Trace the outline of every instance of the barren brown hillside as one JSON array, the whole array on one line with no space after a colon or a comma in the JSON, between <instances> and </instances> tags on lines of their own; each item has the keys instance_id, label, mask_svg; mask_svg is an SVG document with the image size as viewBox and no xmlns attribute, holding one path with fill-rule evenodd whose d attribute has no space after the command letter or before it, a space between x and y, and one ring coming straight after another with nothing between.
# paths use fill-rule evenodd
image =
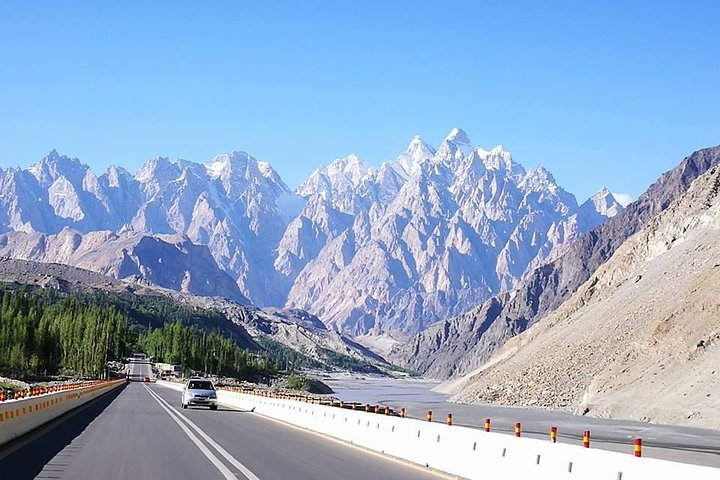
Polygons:
<instances>
[{"instance_id":1,"label":"barren brown hillside","mask_svg":"<svg viewBox=\"0 0 720 480\"><path fill-rule=\"evenodd\" d=\"M715 166L696 180L687 193L621 246L610 260L604 265L562 306L522 334L512 339L477 373L470 376L455 398L459 401L559 408L597 416L720 427L720 196L720 167Z\"/></svg>"}]
</instances>

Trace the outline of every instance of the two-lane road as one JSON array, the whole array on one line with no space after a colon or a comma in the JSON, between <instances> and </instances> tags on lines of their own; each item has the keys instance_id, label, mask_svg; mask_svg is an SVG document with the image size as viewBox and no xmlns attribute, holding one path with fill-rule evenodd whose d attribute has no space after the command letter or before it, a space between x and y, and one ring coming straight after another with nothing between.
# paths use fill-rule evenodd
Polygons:
<instances>
[{"instance_id":1,"label":"two-lane road","mask_svg":"<svg viewBox=\"0 0 720 480\"><path fill-rule=\"evenodd\" d=\"M102 398L87 407L24 440L20 444L0 451L0 471L14 479L28 478L81 479L233 479L266 480L295 479L299 480L378 479L421 479L444 478L428 470L390 459L344 443L247 412L221 407L216 412L205 409L180 409L180 393L154 384L131 383L121 391Z\"/></svg>"}]
</instances>

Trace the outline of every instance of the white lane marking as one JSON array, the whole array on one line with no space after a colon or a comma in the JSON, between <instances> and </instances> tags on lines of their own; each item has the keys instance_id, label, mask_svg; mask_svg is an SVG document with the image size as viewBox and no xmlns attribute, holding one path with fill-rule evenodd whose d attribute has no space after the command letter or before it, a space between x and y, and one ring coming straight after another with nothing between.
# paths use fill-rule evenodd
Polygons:
<instances>
[{"instance_id":1,"label":"white lane marking","mask_svg":"<svg viewBox=\"0 0 720 480\"><path fill-rule=\"evenodd\" d=\"M175 416L173 412L160 402L146 385L145 387L148 391L159 404L168 414L181 428L188 437L215 466L227 480L238 480L236 476L195 436L185 424Z\"/></svg>"},{"instance_id":2,"label":"white lane marking","mask_svg":"<svg viewBox=\"0 0 720 480\"><path fill-rule=\"evenodd\" d=\"M159 401L163 403L176 412L178 416L186 422L207 442L214 448L228 461L234 466L249 480L261 480L257 476L222 447L218 444L196 425L184 415L148 387L144 385L148 392L152 395Z\"/></svg>"}]
</instances>

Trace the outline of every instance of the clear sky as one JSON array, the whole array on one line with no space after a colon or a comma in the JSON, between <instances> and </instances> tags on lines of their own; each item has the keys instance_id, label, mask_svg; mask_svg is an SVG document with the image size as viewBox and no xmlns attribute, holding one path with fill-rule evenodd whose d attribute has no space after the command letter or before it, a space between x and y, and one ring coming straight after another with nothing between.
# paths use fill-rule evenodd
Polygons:
<instances>
[{"instance_id":1,"label":"clear sky","mask_svg":"<svg viewBox=\"0 0 720 480\"><path fill-rule=\"evenodd\" d=\"M455 125L466 129L473 143L488 148L500 143L528 168L540 163L551 171L562 186L583 199L601 186L638 196L648 184L695 149L720 143L720 2L655 0L610 2L566 1L332 1L244 2L52 1L0 2L0 166L29 166L53 148L82 160L99 173L114 162L134 171L148 158L159 155L204 162L219 153L242 149L272 164L290 186L295 186L317 166L352 152L374 164L396 157L416 133L436 146Z\"/></svg>"}]
</instances>

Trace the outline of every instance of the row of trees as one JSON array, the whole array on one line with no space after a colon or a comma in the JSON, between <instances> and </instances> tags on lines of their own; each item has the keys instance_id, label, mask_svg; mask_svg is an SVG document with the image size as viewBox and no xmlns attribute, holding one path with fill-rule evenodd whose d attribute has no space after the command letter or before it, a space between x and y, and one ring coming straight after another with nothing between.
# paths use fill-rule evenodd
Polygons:
<instances>
[{"instance_id":1,"label":"row of trees","mask_svg":"<svg viewBox=\"0 0 720 480\"><path fill-rule=\"evenodd\" d=\"M111 296L86 296L51 297L41 292L5 290L0 293L0 374L13 377L54 375L61 374L96 378L102 376L107 361L119 359L133 351L143 351L159 360L184 366L192 370L247 379L273 373L278 360L271 360L267 353L254 354L240 347L232 332L218 330L224 319L219 313L210 311L195 311L178 305L168 305L169 301L139 297L130 305Z\"/></svg>"},{"instance_id":2,"label":"row of trees","mask_svg":"<svg viewBox=\"0 0 720 480\"><path fill-rule=\"evenodd\" d=\"M251 378L262 372L266 372L272 368L272 363L265 355L256 355L238 347L234 341L224 336L215 330L209 332L192 327L185 326L178 322L173 322L140 334L137 341L139 349L154 357L167 363L180 364L192 370L199 370L207 373L242 378Z\"/></svg>"},{"instance_id":3,"label":"row of trees","mask_svg":"<svg viewBox=\"0 0 720 480\"><path fill-rule=\"evenodd\" d=\"M12 376L37 375L50 375L65 373L89 377L101 376L107 361L119 358L127 349L128 327L126 318L111 307L85 304L76 298L69 297L50 304L36 295L4 291L0 308L0 352L5 352L0 358L0 373Z\"/></svg>"}]
</instances>

